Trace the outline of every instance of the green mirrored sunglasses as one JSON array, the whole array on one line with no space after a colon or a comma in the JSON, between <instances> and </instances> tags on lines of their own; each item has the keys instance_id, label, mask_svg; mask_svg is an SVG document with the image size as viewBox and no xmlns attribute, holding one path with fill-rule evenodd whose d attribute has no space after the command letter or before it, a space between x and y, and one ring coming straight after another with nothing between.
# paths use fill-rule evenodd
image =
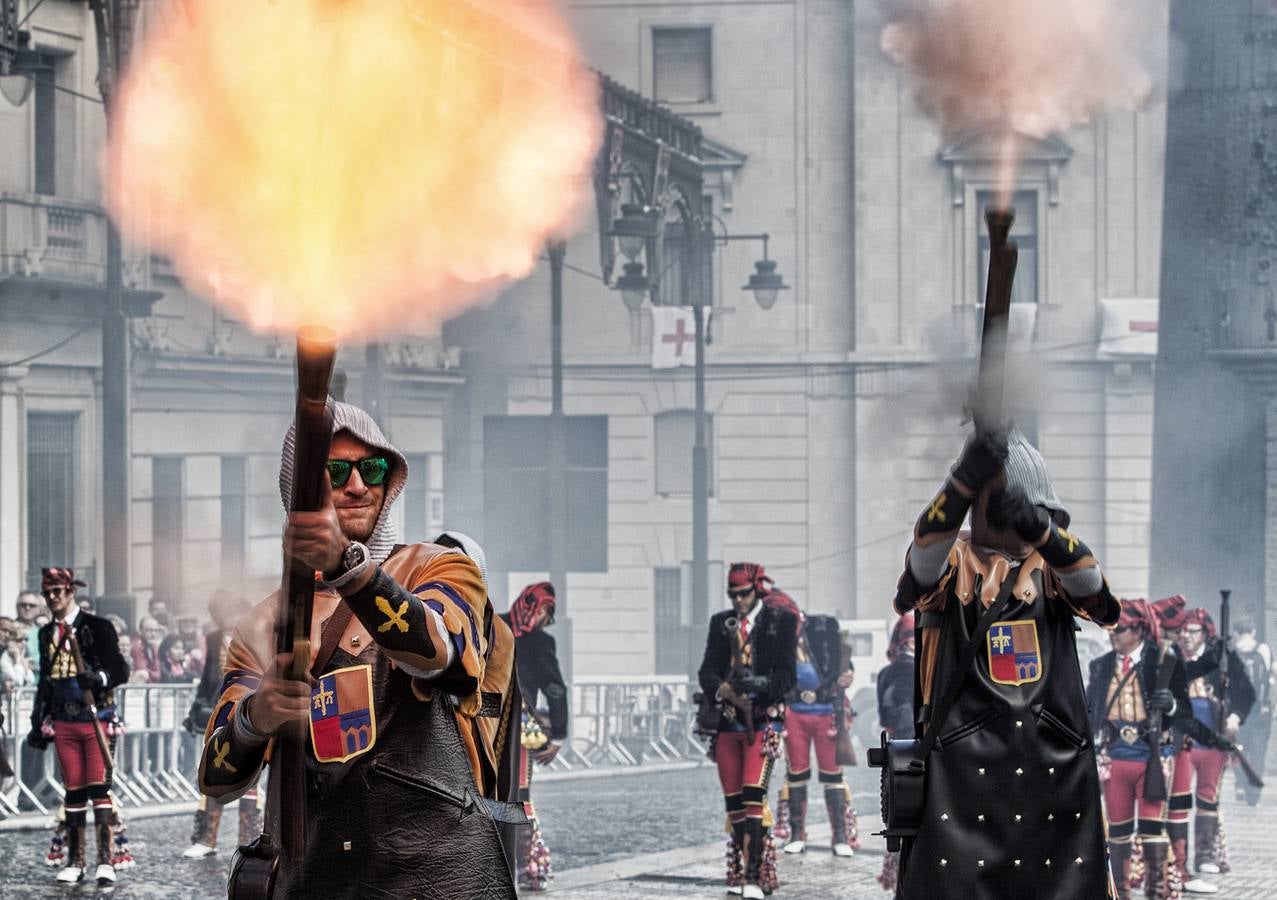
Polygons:
<instances>
[{"instance_id":1,"label":"green mirrored sunglasses","mask_svg":"<svg viewBox=\"0 0 1277 900\"><path fill-rule=\"evenodd\" d=\"M381 456L373 456L355 461L336 459L328 459L326 465L332 488L343 488L349 480L352 470L357 467L362 481L366 486L373 487L384 485L390 469L389 459Z\"/></svg>"}]
</instances>

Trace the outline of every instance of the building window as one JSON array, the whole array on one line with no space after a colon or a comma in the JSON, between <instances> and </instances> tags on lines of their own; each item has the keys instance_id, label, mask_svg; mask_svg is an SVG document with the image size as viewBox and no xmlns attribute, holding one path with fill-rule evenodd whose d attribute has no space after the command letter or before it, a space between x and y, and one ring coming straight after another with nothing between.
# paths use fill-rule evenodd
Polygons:
<instances>
[{"instance_id":1,"label":"building window","mask_svg":"<svg viewBox=\"0 0 1277 900\"><path fill-rule=\"evenodd\" d=\"M690 28L654 28L652 32L653 66L653 97L659 102L682 103L706 103L712 101L711 56L711 29L707 27Z\"/></svg>"},{"instance_id":2,"label":"building window","mask_svg":"<svg viewBox=\"0 0 1277 900\"><path fill-rule=\"evenodd\" d=\"M655 568L654 573L653 598L655 669L656 674L681 674L687 671L687 638L682 599L682 570L678 568Z\"/></svg>"},{"instance_id":3,"label":"building window","mask_svg":"<svg viewBox=\"0 0 1277 900\"><path fill-rule=\"evenodd\" d=\"M430 526L430 519L427 499L429 484L429 456L425 454L407 454L406 458L408 466L409 476L403 491L404 540L409 543L426 541L435 536L428 533Z\"/></svg>"},{"instance_id":4,"label":"building window","mask_svg":"<svg viewBox=\"0 0 1277 900\"><path fill-rule=\"evenodd\" d=\"M39 586L41 567L78 567L75 557L75 466L77 414L30 413L27 422L27 586Z\"/></svg>"},{"instance_id":5,"label":"building window","mask_svg":"<svg viewBox=\"0 0 1277 900\"><path fill-rule=\"evenodd\" d=\"M1015 191L1012 202L1016 216L1010 234L1016 240L1018 247L1018 261L1011 298L1013 303L1038 303L1038 192L1034 190ZM989 239L984 219L984 208L995 204L996 193L992 191L976 191L977 232L979 236L978 304L983 304L986 294L989 254Z\"/></svg>"},{"instance_id":6,"label":"building window","mask_svg":"<svg viewBox=\"0 0 1277 900\"><path fill-rule=\"evenodd\" d=\"M695 413L691 410L670 410L656 414L654 418L655 456L655 477L656 493L661 495L692 494L692 455L695 433ZM710 495L713 496L713 415L706 414L705 440L707 449L707 477Z\"/></svg>"},{"instance_id":7,"label":"building window","mask_svg":"<svg viewBox=\"0 0 1277 900\"><path fill-rule=\"evenodd\" d=\"M241 456L227 456L221 458L221 526L222 564L224 576L228 578L242 577L247 559L247 490L246 459Z\"/></svg>"},{"instance_id":8,"label":"building window","mask_svg":"<svg viewBox=\"0 0 1277 900\"><path fill-rule=\"evenodd\" d=\"M155 457L152 461L152 591L154 596L169 603L171 609L182 600L181 589L183 526L182 505L182 457Z\"/></svg>"},{"instance_id":9,"label":"building window","mask_svg":"<svg viewBox=\"0 0 1277 900\"><path fill-rule=\"evenodd\" d=\"M66 109L67 97L56 88L63 67L59 65L59 57L41 53L38 66L33 75L35 82L33 93L34 139L34 193L53 196L58 193L59 139L64 147L70 138L70 134L60 134L60 125L67 124Z\"/></svg>"}]
</instances>

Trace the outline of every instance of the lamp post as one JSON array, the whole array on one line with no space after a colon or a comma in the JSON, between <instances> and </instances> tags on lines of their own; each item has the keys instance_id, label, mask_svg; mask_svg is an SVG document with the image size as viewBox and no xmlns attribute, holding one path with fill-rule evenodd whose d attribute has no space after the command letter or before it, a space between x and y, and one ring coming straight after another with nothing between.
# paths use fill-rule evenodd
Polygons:
<instances>
[{"instance_id":1,"label":"lamp post","mask_svg":"<svg viewBox=\"0 0 1277 900\"><path fill-rule=\"evenodd\" d=\"M708 533L709 479L705 386L705 308L709 299L700 291L695 291L691 299L695 329L694 383L695 390L694 437L692 456L692 582L691 619L693 630L709 620L709 590L708 577L709 537ZM622 207L622 216L614 221L610 234L615 237L629 260L613 287L620 292L627 307L636 311L653 286L637 259L640 247L654 240L661 223L650 208L628 203ZM769 233L731 235L718 217L713 217L723 228L723 234L715 233L712 224L700 219L687 233L688 251L686 258L695 266L702 264L701 253L714 245L737 241L762 241L764 257L755 263L755 271L741 290L751 291L760 308L767 311L774 305L781 291L789 289L768 254Z\"/></svg>"}]
</instances>

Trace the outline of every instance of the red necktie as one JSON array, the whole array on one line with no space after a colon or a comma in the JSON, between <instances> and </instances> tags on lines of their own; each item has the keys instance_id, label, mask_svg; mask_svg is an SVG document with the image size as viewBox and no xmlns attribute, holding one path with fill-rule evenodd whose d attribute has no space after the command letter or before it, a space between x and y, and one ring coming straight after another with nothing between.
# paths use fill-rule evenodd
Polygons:
<instances>
[{"instance_id":1,"label":"red necktie","mask_svg":"<svg viewBox=\"0 0 1277 900\"><path fill-rule=\"evenodd\" d=\"M1128 655L1122 656L1122 668L1121 675L1124 677L1129 673L1132 667L1132 658Z\"/></svg>"},{"instance_id":2,"label":"red necktie","mask_svg":"<svg viewBox=\"0 0 1277 900\"><path fill-rule=\"evenodd\" d=\"M745 644L748 638L749 628L748 620L742 617L740 620L740 637L742 646Z\"/></svg>"}]
</instances>

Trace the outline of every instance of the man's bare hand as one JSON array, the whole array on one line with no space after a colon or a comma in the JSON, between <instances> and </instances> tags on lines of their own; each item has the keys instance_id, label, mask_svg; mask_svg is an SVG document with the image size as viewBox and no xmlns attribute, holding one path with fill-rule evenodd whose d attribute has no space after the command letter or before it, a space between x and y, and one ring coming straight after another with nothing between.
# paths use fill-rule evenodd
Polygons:
<instances>
[{"instance_id":1,"label":"man's bare hand","mask_svg":"<svg viewBox=\"0 0 1277 900\"><path fill-rule=\"evenodd\" d=\"M840 688L845 689L849 687L852 683L854 678L854 672L848 670L838 677L837 684Z\"/></svg>"},{"instance_id":2,"label":"man's bare hand","mask_svg":"<svg viewBox=\"0 0 1277 900\"><path fill-rule=\"evenodd\" d=\"M310 512L293 511L289 513L284 539L285 552L301 561L317 571L328 573L337 570L342 562L344 551L350 542L342 530L333 501L331 488L325 477L324 486L324 501L319 511Z\"/></svg>"},{"instance_id":3,"label":"man's bare hand","mask_svg":"<svg viewBox=\"0 0 1277 900\"><path fill-rule=\"evenodd\" d=\"M550 764L557 756L561 748L560 744L551 742L537 752L534 756L535 761L540 765L544 766Z\"/></svg>"},{"instance_id":4,"label":"man's bare hand","mask_svg":"<svg viewBox=\"0 0 1277 900\"><path fill-rule=\"evenodd\" d=\"M249 698L247 712L253 730L266 735L274 735L287 726L300 729L308 719L311 699L311 684L277 677L272 673L267 673L263 678L258 688ZM286 671L291 664L292 654L281 654L276 657L276 671Z\"/></svg>"}]
</instances>

